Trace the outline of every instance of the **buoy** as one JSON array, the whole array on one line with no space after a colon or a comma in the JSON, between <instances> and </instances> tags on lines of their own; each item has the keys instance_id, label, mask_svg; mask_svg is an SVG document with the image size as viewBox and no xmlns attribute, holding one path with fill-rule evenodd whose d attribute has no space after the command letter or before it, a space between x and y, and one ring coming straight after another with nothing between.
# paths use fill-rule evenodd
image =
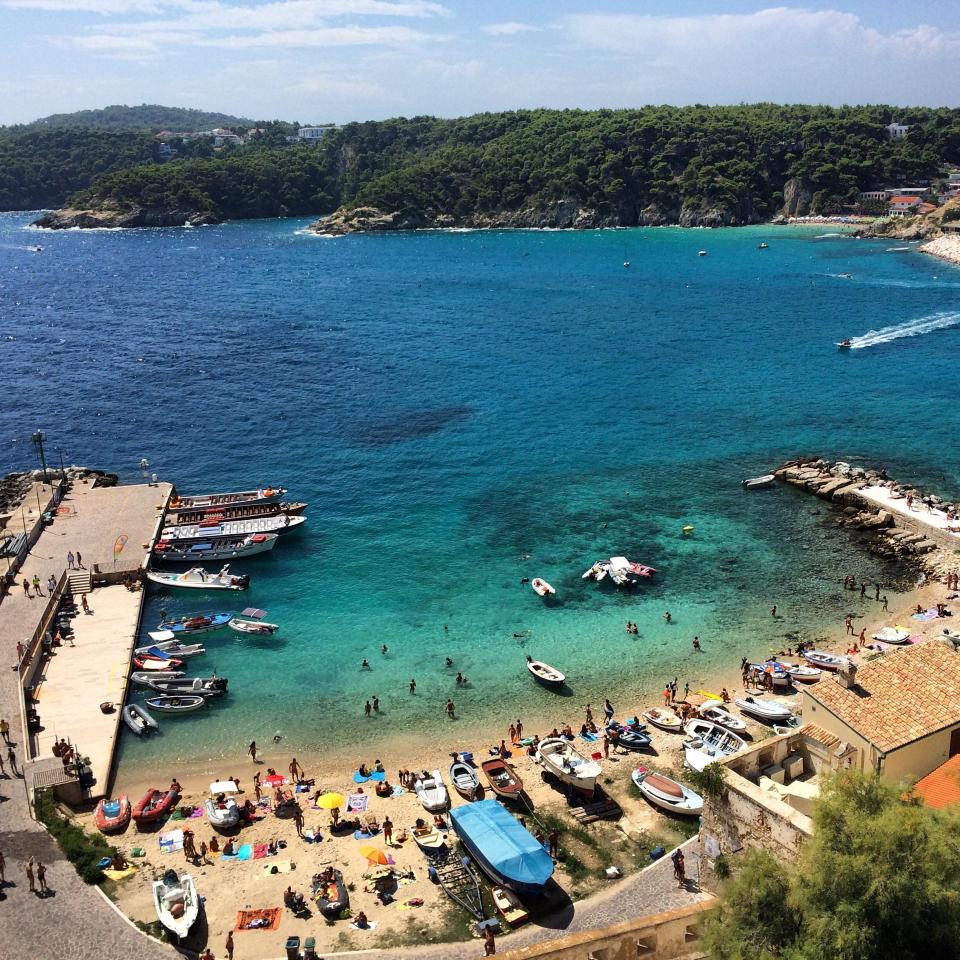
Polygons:
<instances>
[{"instance_id":1,"label":"buoy","mask_svg":"<svg viewBox=\"0 0 960 960\"><path fill-rule=\"evenodd\" d=\"M695 529L693 525L685 525L682 530L684 536L688 536L693 533Z\"/></svg>"}]
</instances>

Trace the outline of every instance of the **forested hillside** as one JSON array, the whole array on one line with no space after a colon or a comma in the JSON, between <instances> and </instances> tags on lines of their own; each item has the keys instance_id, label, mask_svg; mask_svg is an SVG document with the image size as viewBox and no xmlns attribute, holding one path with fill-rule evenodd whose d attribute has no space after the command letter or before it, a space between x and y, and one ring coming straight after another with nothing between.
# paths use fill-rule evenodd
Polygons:
<instances>
[{"instance_id":1,"label":"forested hillside","mask_svg":"<svg viewBox=\"0 0 960 960\"><path fill-rule=\"evenodd\" d=\"M283 215L326 214L338 207L369 208L392 215L384 225L427 226L438 224L573 226L630 225L639 223L736 224L769 219L787 204L791 213L832 212L856 201L858 192L881 184L932 178L944 161L960 162L960 110L897 109L881 106L838 108L759 104L733 107L650 107L638 110L564 111L538 110L478 115L449 121L423 117L348 125L328 135L320 144L257 151L227 158L146 166L106 175L71 199L71 207L120 213L121 225ZM884 125L895 119L912 125L908 138L890 142Z\"/></svg>"},{"instance_id":2,"label":"forested hillside","mask_svg":"<svg viewBox=\"0 0 960 960\"><path fill-rule=\"evenodd\" d=\"M216 127L231 128L241 126L245 128L250 126L253 121L227 114L152 104L143 104L138 106L112 105L104 108L67 113L53 114L24 125L7 129L19 130L28 129L75 128L102 130L112 132L131 131L141 131L158 132L162 130L170 130L175 132L208 130Z\"/></svg>"}]
</instances>

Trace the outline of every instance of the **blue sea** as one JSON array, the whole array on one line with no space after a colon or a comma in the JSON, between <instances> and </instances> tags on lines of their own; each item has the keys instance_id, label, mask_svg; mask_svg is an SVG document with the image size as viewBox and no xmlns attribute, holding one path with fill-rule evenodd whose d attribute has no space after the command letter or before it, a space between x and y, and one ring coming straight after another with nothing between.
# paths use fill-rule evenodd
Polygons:
<instances>
[{"instance_id":1,"label":"blue sea","mask_svg":"<svg viewBox=\"0 0 960 960\"><path fill-rule=\"evenodd\" d=\"M960 270L888 241L853 240L824 228L642 229L589 232L446 232L325 238L304 233L305 221L242 222L201 229L41 232L26 229L30 215L3 214L0 225L0 472L35 466L29 433L44 429L50 457L115 471L135 482L141 457L185 493L279 483L310 504L303 531L284 536L274 553L235 566L253 579L238 605L262 606L282 629L270 639L209 634L207 657L190 665L229 676L231 694L200 717L166 721L157 739L122 743L123 765L242 754L249 740L281 735L300 754L436 728L448 695L454 697L463 729L487 723L498 739L510 717L535 715L574 720L611 691L624 711L677 675L696 689L718 668L804 637L833 636L851 600L838 583L846 572L895 590L904 578L830 525L827 505L784 487L747 494L738 482L797 454L821 454L876 465L949 495L960 495L954 360L960 351ZM658 568L654 579L627 593L580 579L594 560L619 554ZM568 673L571 696L561 699L532 685L523 666L528 653ZM160 609L184 613L197 608L196 597L152 596L144 628L155 627ZM538 575L555 585L556 599L546 604L520 579ZM381 715L366 721L362 705L377 694ZM857 349L839 352L834 343L848 335ZM213 595L200 606L215 610L228 601Z\"/></svg>"}]
</instances>

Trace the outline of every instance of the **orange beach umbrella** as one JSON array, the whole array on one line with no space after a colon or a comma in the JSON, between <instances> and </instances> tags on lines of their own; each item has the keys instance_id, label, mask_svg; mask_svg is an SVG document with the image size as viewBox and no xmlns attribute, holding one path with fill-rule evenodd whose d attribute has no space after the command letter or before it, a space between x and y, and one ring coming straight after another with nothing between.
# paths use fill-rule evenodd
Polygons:
<instances>
[{"instance_id":1,"label":"orange beach umbrella","mask_svg":"<svg viewBox=\"0 0 960 960\"><path fill-rule=\"evenodd\" d=\"M385 852L371 845L364 845L359 848L360 854L364 856L371 864L390 865L390 859Z\"/></svg>"}]
</instances>

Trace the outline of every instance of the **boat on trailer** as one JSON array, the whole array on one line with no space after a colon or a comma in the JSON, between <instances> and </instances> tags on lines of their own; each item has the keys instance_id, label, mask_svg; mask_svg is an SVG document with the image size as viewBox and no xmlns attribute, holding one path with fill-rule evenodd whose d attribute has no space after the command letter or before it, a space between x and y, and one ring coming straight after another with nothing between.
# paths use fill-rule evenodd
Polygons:
<instances>
[{"instance_id":1,"label":"boat on trailer","mask_svg":"<svg viewBox=\"0 0 960 960\"><path fill-rule=\"evenodd\" d=\"M169 563L191 563L230 560L266 553L273 549L278 539L278 535L274 533L258 533L236 538L215 538L207 540L183 541L158 540L153 549L153 556L156 560Z\"/></svg>"},{"instance_id":2,"label":"boat on trailer","mask_svg":"<svg viewBox=\"0 0 960 960\"><path fill-rule=\"evenodd\" d=\"M236 537L257 534L285 533L294 530L307 521L305 516L292 516L285 514L279 514L275 516L220 521L214 520L198 523L170 524L164 527L161 533L161 540L168 541L211 540L209 539Z\"/></svg>"},{"instance_id":3,"label":"boat on trailer","mask_svg":"<svg viewBox=\"0 0 960 960\"><path fill-rule=\"evenodd\" d=\"M220 506L266 502L278 500L288 493L284 487L268 487L245 491L181 496L174 489L167 510L168 512Z\"/></svg>"}]
</instances>

